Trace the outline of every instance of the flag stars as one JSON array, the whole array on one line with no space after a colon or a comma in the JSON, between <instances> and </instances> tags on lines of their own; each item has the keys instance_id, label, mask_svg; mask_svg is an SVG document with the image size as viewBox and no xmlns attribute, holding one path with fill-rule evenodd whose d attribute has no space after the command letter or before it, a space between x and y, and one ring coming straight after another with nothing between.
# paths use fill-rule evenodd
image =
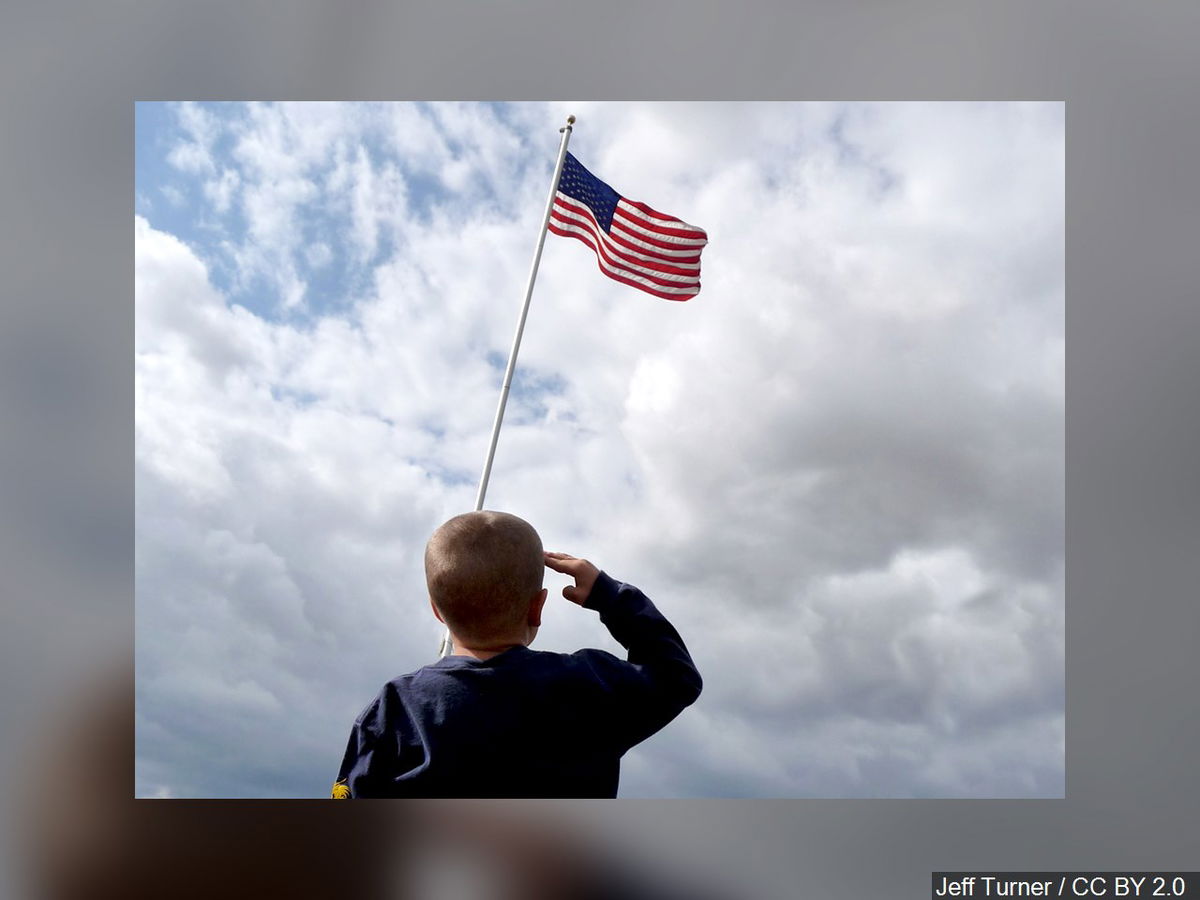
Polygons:
<instances>
[{"instance_id":1,"label":"flag stars","mask_svg":"<svg viewBox=\"0 0 1200 900\"><path fill-rule=\"evenodd\" d=\"M606 233L610 230L613 213L620 198L614 190L594 176L575 159L572 154L568 153L565 160L559 183L559 191L585 205L592 211L598 223Z\"/></svg>"}]
</instances>

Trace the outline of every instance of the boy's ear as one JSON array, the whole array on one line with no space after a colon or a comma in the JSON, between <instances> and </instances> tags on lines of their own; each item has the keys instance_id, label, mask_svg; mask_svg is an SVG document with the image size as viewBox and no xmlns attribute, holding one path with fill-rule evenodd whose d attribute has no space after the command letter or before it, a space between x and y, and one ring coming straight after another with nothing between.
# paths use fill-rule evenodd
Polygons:
<instances>
[{"instance_id":1,"label":"boy's ear","mask_svg":"<svg viewBox=\"0 0 1200 900\"><path fill-rule=\"evenodd\" d=\"M430 606L436 619L443 624L445 624L445 621L431 598L430 601Z\"/></svg>"},{"instance_id":2,"label":"boy's ear","mask_svg":"<svg viewBox=\"0 0 1200 900\"><path fill-rule=\"evenodd\" d=\"M541 624L541 615L548 593L548 589L544 588L532 599L529 609L527 624L531 627L538 628Z\"/></svg>"}]
</instances>

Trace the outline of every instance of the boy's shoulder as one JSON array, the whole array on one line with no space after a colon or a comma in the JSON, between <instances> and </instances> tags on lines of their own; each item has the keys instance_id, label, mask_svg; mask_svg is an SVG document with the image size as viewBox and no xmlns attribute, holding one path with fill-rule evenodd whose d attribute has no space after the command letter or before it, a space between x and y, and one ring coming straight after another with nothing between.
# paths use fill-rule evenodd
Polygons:
<instances>
[{"instance_id":1,"label":"boy's shoulder","mask_svg":"<svg viewBox=\"0 0 1200 900\"><path fill-rule=\"evenodd\" d=\"M401 692L433 682L455 679L458 673L472 672L501 674L511 672L515 673L568 671L587 669L595 659L623 663L619 658L604 650L587 648L568 653L532 649L524 646L517 646L485 660L467 656L450 656L437 660L411 672L395 677L385 684L383 690Z\"/></svg>"},{"instance_id":2,"label":"boy's shoulder","mask_svg":"<svg viewBox=\"0 0 1200 900\"><path fill-rule=\"evenodd\" d=\"M464 656L448 656L393 678L384 684L373 701L372 706L394 701L402 702L446 690L451 685L460 686L494 680L542 681L551 678L592 680L598 671L629 664L607 651L593 648L585 648L570 653L536 650L526 647L516 647L485 660Z\"/></svg>"},{"instance_id":3,"label":"boy's shoulder","mask_svg":"<svg viewBox=\"0 0 1200 900\"><path fill-rule=\"evenodd\" d=\"M553 696L565 700L571 697L585 703L603 693L613 668L629 665L606 651L590 648L568 653L537 651L522 647L513 649L488 660L478 660L471 657L447 657L395 677L386 682L359 715L354 725L372 731L391 731L398 723L424 721L430 716L437 718L451 710L459 711L486 697L490 703L502 702L501 696L522 702Z\"/></svg>"}]
</instances>

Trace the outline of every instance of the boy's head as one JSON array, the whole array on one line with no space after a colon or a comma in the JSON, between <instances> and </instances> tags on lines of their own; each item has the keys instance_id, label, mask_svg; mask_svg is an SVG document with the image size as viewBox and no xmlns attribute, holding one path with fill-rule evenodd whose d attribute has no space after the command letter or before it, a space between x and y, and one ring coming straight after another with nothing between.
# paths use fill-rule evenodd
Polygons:
<instances>
[{"instance_id":1,"label":"boy's head","mask_svg":"<svg viewBox=\"0 0 1200 900\"><path fill-rule=\"evenodd\" d=\"M544 569L542 541L531 525L514 515L492 511L476 511L451 518L434 532L426 547L424 561L429 594L436 611L456 637L464 641L482 643L520 633L527 625L536 628L538 621L530 621L531 606L539 619Z\"/></svg>"}]
</instances>

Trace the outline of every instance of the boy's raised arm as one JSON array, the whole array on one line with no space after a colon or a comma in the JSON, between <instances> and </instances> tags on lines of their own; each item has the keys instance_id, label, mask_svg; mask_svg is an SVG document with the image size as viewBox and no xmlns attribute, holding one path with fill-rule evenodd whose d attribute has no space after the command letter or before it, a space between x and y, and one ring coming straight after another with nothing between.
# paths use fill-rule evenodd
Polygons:
<instances>
[{"instance_id":1,"label":"boy's raised arm","mask_svg":"<svg viewBox=\"0 0 1200 900\"><path fill-rule=\"evenodd\" d=\"M553 570L573 577L576 583L563 589L563 596L572 602L599 611L602 622L629 653L627 663L600 651L582 651L614 692L630 728L629 745L644 739L662 727L700 696L702 679L679 633L646 596L634 586L616 581L588 561L560 553L545 553L546 565Z\"/></svg>"}]
</instances>

